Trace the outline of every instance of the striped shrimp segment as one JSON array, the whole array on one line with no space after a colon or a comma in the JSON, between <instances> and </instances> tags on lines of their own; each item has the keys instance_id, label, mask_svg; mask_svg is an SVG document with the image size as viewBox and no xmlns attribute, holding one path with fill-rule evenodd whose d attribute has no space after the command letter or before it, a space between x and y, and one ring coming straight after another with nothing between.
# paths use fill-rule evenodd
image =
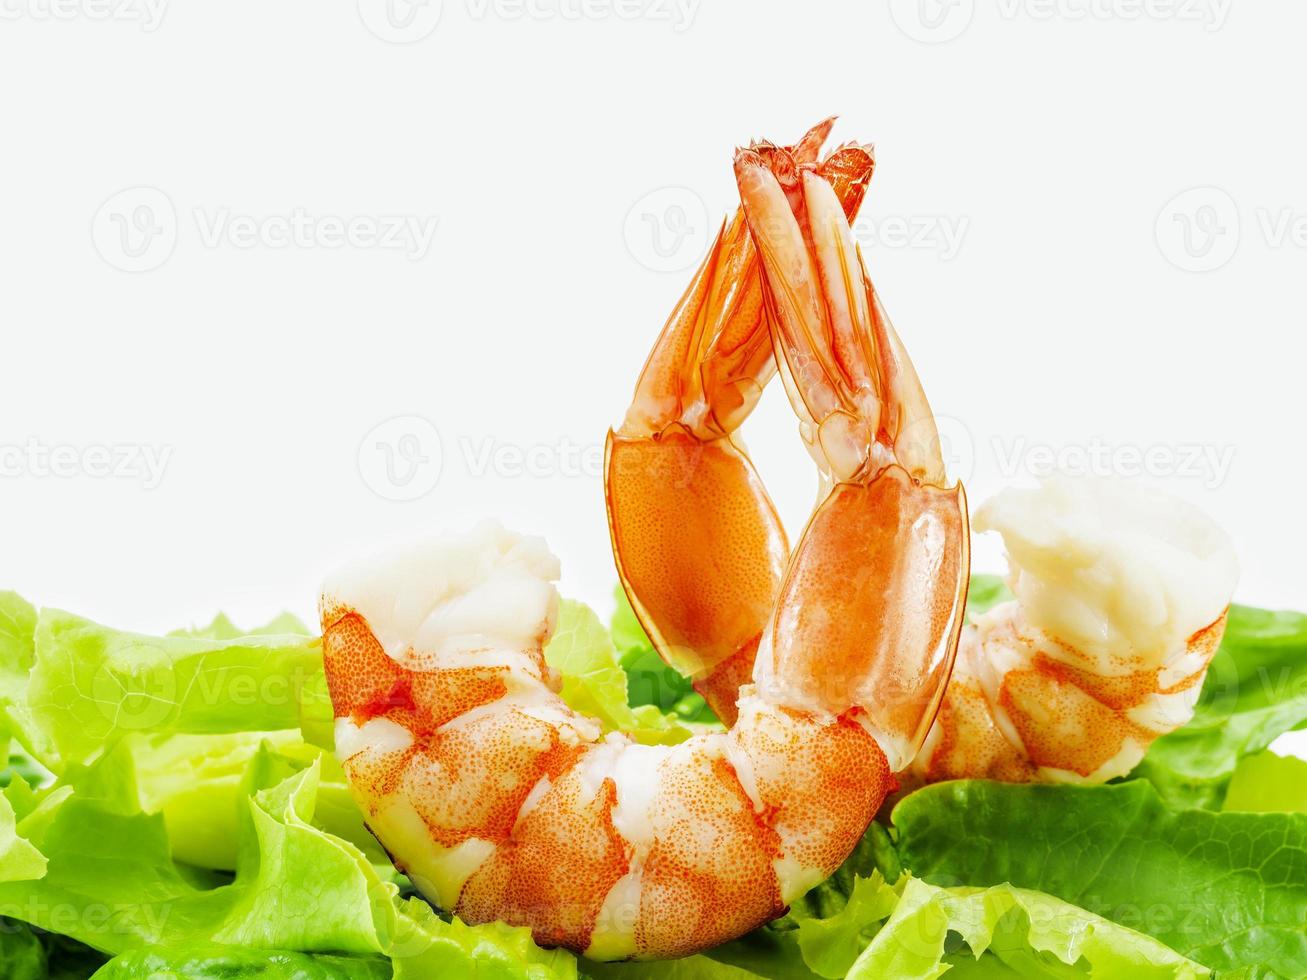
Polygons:
<instances>
[{"instance_id":1,"label":"striped shrimp segment","mask_svg":"<svg viewBox=\"0 0 1307 980\"><path fill-rule=\"evenodd\" d=\"M1124 775L1134 768L1154 739L1185 724L1191 717L1208 666L1219 645L1238 570L1230 539L1198 509L1159 493L1125 483L1056 476L1034 490L1006 490L976 511L976 528L1001 532L1007 547L1015 599L989 611L964 631L951 683L936 722L912 769L913 780L986 777L1014 781L1098 782Z\"/></svg>"},{"instance_id":2,"label":"striped shrimp segment","mask_svg":"<svg viewBox=\"0 0 1307 980\"><path fill-rule=\"evenodd\" d=\"M321 605L325 666L336 716L337 750L367 822L397 864L430 900L470 922L497 920L530 927L537 941L604 959L680 956L728 940L780 914L787 903L835 870L857 841L894 781L884 756L852 707L837 715L819 715L774 704L746 687L737 723L729 732L702 734L676 746L642 746L620 733L601 734L598 724L568 708L542 655L556 618L558 564L541 542L487 524L468 534L435 538L344 570L326 584Z\"/></svg>"}]
</instances>

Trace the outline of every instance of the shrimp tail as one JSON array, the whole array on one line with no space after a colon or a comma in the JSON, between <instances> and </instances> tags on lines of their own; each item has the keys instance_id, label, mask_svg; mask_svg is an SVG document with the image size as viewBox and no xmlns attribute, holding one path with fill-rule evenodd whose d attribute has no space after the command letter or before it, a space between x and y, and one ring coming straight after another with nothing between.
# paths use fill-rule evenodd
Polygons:
<instances>
[{"instance_id":1,"label":"shrimp tail","mask_svg":"<svg viewBox=\"0 0 1307 980\"><path fill-rule=\"evenodd\" d=\"M776 371L757 253L742 209L723 225L647 359L622 426L608 434L605 456L605 496L612 546L620 580L635 613L662 658L692 682L725 724L733 723L740 686L751 674L758 644L779 587L790 547L781 520L737 434ZM875 164L866 148L844 146L820 164L850 217L858 211ZM835 120L820 122L791 148L760 144L787 160L814 164Z\"/></svg>"}]
</instances>

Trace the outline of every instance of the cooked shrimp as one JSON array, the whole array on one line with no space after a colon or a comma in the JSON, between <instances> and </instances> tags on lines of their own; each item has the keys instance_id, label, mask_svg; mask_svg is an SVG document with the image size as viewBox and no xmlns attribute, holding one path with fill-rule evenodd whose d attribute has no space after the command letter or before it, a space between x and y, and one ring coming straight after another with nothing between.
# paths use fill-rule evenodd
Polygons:
<instances>
[{"instance_id":1,"label":"cooked shrimp","mask_svg":"<svg viewBox=\"0 0 1307 980\"><path fill-rule=\"evenodd\" d=\"M915 780L984 777L1013 781L1098 782L1127 774L1139 762L1151 741L1190 720L1208 665L1219 644L1237 571L1233 548L1224 532L1194 507L1159 493L1125 483L1058 477L1033 490L1005 490L976 511L976 528L1001 532L1006 545L1015 600L997 606L965 629L954 672L937 720L912 770Z\"/></svg>"},{"instance_id":2,"label":"cooked shrimp","mask_svg":"<svg viewBox=\"0 0 1307 980\"><path fill-rule=\"evenodd\" d=\"M733 723L739 687L750 679L757 645L776 596L789 550L782 523L739 439L738 430L775 372L756 253L741 211L722 230L664 328L642 372L624 423L607 437L605 492L614 555L621 580L636 614L662 657L693 682L725 724ZM857 212L873 168L872 156L859 146L836 150L818 168L835 188L849 217ZM791 152L797 161L814 162L834 121L829 119L810 130Z\"/></svg>"},{"instance_id":3,"label":"cooked shrimp","mask_svg":"<svg viewBox=\"0 0 1307 980\"><path fill-rule=\"evenodd\" d=\"M786 360L814 354L838 369L828 376L801 376L806 398L816 400L828 390L848 419L830 448L832 485L790 559L761 641L757 685L743 687L730 731L699 734L676 746L643 746L569 709L542 654L556 619L558 565L541 541L487 526L465 536L431 540L346 570L326 583L321 603L325 666L336 718L337 750L368 825L425 896L471 923L498 920L530 927L537 941L603 959L681 956L734 938L781 913L789 902L832 873L854 847L930 724L955 652L967 581L966 512L961 488L944 488L940 456L899 441L902 419L923 420L924 396L903 350L874 311L873 294L853 256L847 220L833 188L813 170L805 170L793 210L763 156L754 152L736 162L751 227L767 266L763 294L787 325L814 327L810 340L786 342ZM848 280L832 281L827 273L842 260ZM827 349L831 325L845 349ZM803 295L801 311L780 296Z\"/></svg>"}]
</instances>

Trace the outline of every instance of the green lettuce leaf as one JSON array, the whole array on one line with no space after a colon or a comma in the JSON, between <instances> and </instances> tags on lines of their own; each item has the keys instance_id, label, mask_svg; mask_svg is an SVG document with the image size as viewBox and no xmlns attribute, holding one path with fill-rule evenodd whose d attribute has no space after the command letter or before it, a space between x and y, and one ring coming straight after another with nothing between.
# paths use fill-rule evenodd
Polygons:
<instances>
[{"instance_id":1,"label":"green lettuce leaf","mask_svg":"<svg viewBox=\"0 0 1307 980\"><path fill-rule=\"evenodd\" d=\"M303 738L309 744L328 751L334 751L334 715L324 672L319 669L304 677L298 693L300 712L299 724ZM219 613L207 626L177 631L169 635L215 640L234 640L244 636L298 636L313 637L313 632L299 618L288 612L283 612L264 625L247 632L240 630L225 614Z\"/></svg>"},{"instance_id":2,"label":"green lettuce leaf","mask_svg":"<svg viewBox=\"0 0 1307 980\"><path fill-rule=\"evenodd\" d=\"M612 640L619 654L621 666L628 677L629 702L633 707L652 706L661 712L671 714L685 722L697 724L716 724L717 719L702 697L694 690L691 682L667 665L656 652L651 642L641 626L620 584L615 589L616 609L610 624Z\"/></svg>"},{"instance_id":3,"label":"green lettuce leaf","mask_svg":"<svg viewBox=\"0 0 1307 980\"><path fill-rule=\"evenodd\" d=\"M399 905L394 936L389 949L395 967L394 980L427 980L432 977L470 977L491 980L577 980L577 957L563 950L544 950L534 944L529 929L508 926L497 922L470 927L455 918L448 921L436 915L429 905L416 898L411 898Z\"/></svg>"},{"instance_id":4,"label":"green lettuce leaf","mask_svg":"<svg viewBox=\"0 0 1307 980\"><path fill-rule=\"evenodd\" d=\"M85 946L51 933L36 934L24 923L0 917L0 976L7 980L83 980L93 974L105 960L103 956Z\"/></svg>"},{"instance_id":5,"label":"green lettuce leaf","mask_svg":"<svg viewBox=\"0 0 1307 980\"><path fill-rule=\"evenodd\" d=\"M286 775L319 763L321 774L315 807L315 820L323 829L356 845L376 866L389 867L391 863L367 829L349 791L343 770L333 756L303 742L298 730L279 732L247 732L218 735L137 736L129 738L143 811L163 815L174 859L196 866L221 870L236 869L239 821L248 795L245 777L250 764L261 750L275 757Z\"/></svg>"},{"instance_id":6,"label":"green lettuce leaf","mask_svg":"<svg viewBox=\"0 0 1307 980\"><path fill-rule=\"evenodd\" d=\"M607 731L623 730L644 743L677 743L693 734L673 716L666 715L654 705L631 706L628 700L628 676L620 662L610 634L596 614L588 606L565 599L561 604L556 630L544 652L546 661L562 675L562 696L575 711L597 718Z\"/></svg>"},{"instance_id":7,"label":"green lettuce leaf","mask_svg":"<svg viewBox=\"0 0 1307 980\"><path fill-rule=\"evenodd\" d=\"M1014 598L1003 577L989 574L971 575L969 583L967 603L967 616L972 621L997 605Z\"/></svg>"},{"instance_id":8,"label":"green lettuce leaf","mask_svg":"<svg viewBox=\"0 0 1307 980\"><path fill-rule=\"evenodd\" d=\"M882 923L893 914L900 898L899 893L887 884L878 872L869 877L856 877L845 905L839 912L828 918L799 919L796 940L806 965L819 976L834 980L846 976L861 953L880 930Z\"/></svg>"},{"instance_id":9,"label":"green lettuce leaf","mask_svg":"<svg viewBox=\"0 0 1307 980\"><path fill-rule=\"evenodd\" d=\"M246 635L225 618L166 638L139 637L0 597L0 726L24 732L25 760L41 747L60 777L11 780L0 807L0 854L10 845L32 877L6 881L0 857L0 912L118 956L103 977L234 976L372 977L480 976L545 980L577 976L576 957L536 947L526 930L445 920L419 899L402 899L400 879L364 827L330 748L331 716L317 643L293 617ZM953 976L1202 976L1200 968L1128 928L1139 928L1211 967L1295 976L1294 914L1305 908L1302 829L1290 814L1177 814L1132 796L1089 804L1070 787L998 787L1061 793L1045 800L978 797L961 804L931 797L946 787L930 787L906 798L894 812L896 839L875 823L841 870L794 904L788 915L736 941L675 963L581 965L589 977L803 980L846 975ZM575 708L647 741L679 741L712 715L688 683L662 664L621 596L611 635L589 608L566 602L546 657L563 678L563 694ZM1288 808L1268 787L1298 776L1255 758L1237 760L1259 737L1243 741L1220 789L1229 809ZM1062 876L1039 877L1062 860L1087 875L1100 851L1109 866L1089 891L1067 894ZM1164 928L1138 909L1188 901L1200 913L1198 930ZM1250 712L1269 711L1284 724L1296 677L1271 673L1273 698L1241 702ZM999 579L980 575L972 581L971 613L1008 597ZM908 953L921 958L920 973L882 972ZM919 875L938 858L927 882L899 874L901 862ZM946 854L943 841L953 833L968 845ZM1219 825L1175 824L1200 817Z\"/></svg>"},{"instance_id":10,"label":"green lettuce leaf","mask_svg":"<svg viewBox=\"0 0 1307 980\"><path fill-rule=\"evenodd\" d=\"M1223 810L1247 812L1296 812L1307 813L1307 761L1298 758L1281 756L1269 751L1244 758L1234 771L1223 804Z\"/></svg>"},{"instance_id":11,"label":"green lettuce leaf","mask_svg":"<svg viewBox=\"0 0 1307 980\"><path fill-rule=\"evenodd\" d=\"M153 948L135 951L116 957L93 974L92 980L391 980L392 968L389 960L381 957L350 957L216 946L203 946L198 948L179 950Z\"/></svg>"},{"instance_id":12,"label":"green lettuce leaf","mask_svg":"<svg viewBox=\"0 0 1307 980\"><path fill-rule=\"evenodd\" d=\"M1189 958L1217 970L1263 968L1290 977L1307 975L1307 814L1235 813L1168 809L1148 781L1094 787L1010 785L984 781L958 781L925 787L902 800L893 811L899 856L912 874L938 885L992 886L1005 883L1043 892L1150 935Z\"/></svg>"},{"instance_id":13,"label":"green lettuce leaf","mask_svg":"<svg viewBox=\"0 0 1307 980\"><path fill-rule=\"evenodd\" d=\"M20 923L0 921L0 975L10 980L45 980L48 974L44 948L34 934Z\"/></svg>"},{"instance_id":14,"label":"green lettuce leaf","mask_svg":"<svg viewBox=\"0 0 1307 980\"><path fill-rule=\"evenodd\" d=\"M170 636L188 637L215 640L233 640L248 636L299 636L310 637L315 634L297 617L290 612L283 612L264 625L248 631L242 630L224 613L219 612L208 625L173 631Z\"/></svg>"},{"instance_id":15,"label":"green lettuce leaf","mask_svg":"<svg viewBox=\"0 0 1307 980\"><path fill-rule=\"evenodd\" d=\"M37 610L14 592L0 592L0 750L4 747L5 740L11 737L25 749L27 754L50 766L56 758L55 746L36 722L28 703L29 676L35 660L34 636L37 623Z\"/></svg>"},{"instance_id":16,"label":"green lettuce leaf","mask_svg":"<svg viewBox=\"0 0 1307 980\"><path fill-rule=\"evenodd\" d=\"M51 736L64 763L86 761L104 745L130 733L199 734L283 730L300 726L301 690L309 679L322 674L320 641L300 634L245 635L233 638L213 639L189 636L153 637L110 629L65 612L42 609L36 625L34 664L27 698L36 719Z\"/></svg>"},{"instance_id":17,"label":"green lettuce leaf","mask_svg":"<svg viewBox=\"0 0 1307 980\"><path fill-rule=\"evenodd\" d=\"M24 782L34 788L47 782L50 774L43 766L24 751L20 750L10 754L7 767L0 772L0 788L8 786L11 782L18 781Z\"/></svg>"},{"instance_id":18,"label":"green lettuce leaf","mask_svg":"<svg viewBox=\"0 0 1307 980\"><path fill-rule=\"evenodd\" d=\"M1170 950L1164 944L1044 894L1005 885L988 888L940 888L906 876L895 890L878 881L871 884L898 897L888 921L877 932L846 973L849 980L869 980L886 977L936 978L972 956L981 975L1007 972L1016 977L1052 977L1087 976L1125 980L1189 980L1210 975L1210 971ZM959 935L968 948L945 959L950 932Z\"/></svg>"},{"instance_id":19,"label":"green lettuce leaf","mask_svg":"<svg viewBox=\"0 0 1307 980\"><path fill-rule=\"evenodd\" d=\"M392 959L396 978L473 974L491 964L495 976L540 980L575 977L575 959L569 954L538 950L527 930L498 926L470 927L438 918L425 903L401 899L393 881L379 873L361 849L314 824L321 783L321 759L298 771L266 744L253 757L246 772L234 878L175 862L164 816L142 811L131 746L126 740L89 765L70 765L63 777L64 789L38 804L19 824L49 861L40 879L0 883L0 913L52 930L109 953L121 954L158 946L186 955L213 945Z\"/></svg>"},{"instance_id":20,"label":"green lettuce leaf","mask_svg":"<svg viewBox=\"0 0 1307 980\"><path fill-rule=\"evenodd\" d=\"M44 875L47 861L44 855L26 839L19 835L16 824L17 816L9 792L0 793L0 882L38 879Z\"/></svg>"},{"instance_id":21,"label":"green lettuce leaf","mask_svg":"<svg viewBox=\"0 0 1307 980\"><path fill-rule=\"evenodd\" d=\"M1265 749L1276 737L1307 722L1307 614L1276 612L1232 605L1223 641L1211 664L1192 720L1186 726L1155 741L1133 776L1149 779L1171 805L1219 808L1239 759Z\"/></svg>"},{"instance_id":22,"label":"green lettuce leaf","mask_svg":"<svg viewBox=\"0 0 1307 980\"><path fill-rule=\"evenodd\" d=\"M841 910L826 918L790 917L724 947L672 963L582 965L584 973L599 980L640 980L664 976L694 980L742 980L753 977L783 980L850 977L859 980L915 980L943 975L978 977L1091 977L1122 980L1190 980L1211 975L1208 969L1179 955L1156 940L1047 895L1005 885L992 888L941 888L904 875L893 887L876 871L868 878L856 877ZM729 955L732 948L770 932L773 955L754 959Z\"/></svg>"},{"instance_id":23,"label":"green lettuce leaf","mask_svg":"<svg viewBox=\"0 0 1307 980\"><path fill-rule=\"evenodd\" d=\"M782 975L760 974L750 970L714 960L701 954L675 960L626 963L602 963L582 962L581 967L581 976L595 980L757 980L760 976L769 980L786 980Z\"/></svg>"},{"instance_id":24,"label":"green lettuce leaf","mask_svg":"<svg viewBox=\"0 0 1307 980\"><path fill-rule=\"evenodd\" d=\"M46 980L48 972L44 947L32 932L20 923L0 919L0 975L9 980Z\"/></svg>"}]
</instances>

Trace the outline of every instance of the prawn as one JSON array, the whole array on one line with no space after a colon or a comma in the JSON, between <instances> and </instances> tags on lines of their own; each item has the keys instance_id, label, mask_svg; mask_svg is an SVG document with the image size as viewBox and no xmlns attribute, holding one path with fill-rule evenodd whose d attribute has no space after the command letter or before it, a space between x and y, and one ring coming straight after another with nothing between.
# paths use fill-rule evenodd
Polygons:
<instances>
[{"instance_id":1,"label":"prawn","mask_svg":"<svg viewBox=\"0 0 1307 980\"><path fill-rule=\"evenodd\" d=\"M855 251L845 209L829 179L781 150L750 149L736 157L736 175L761 263L760 288L767 315L780 321L787 363L813 358L822 372L790 371L820 437L812 444L828 488L786 564L762 622L755 682L738 689L737 716L728 731L699 733L677 746L640 745L569 708L542 653L556 622L558 563L542 542L487 525L465 535L429 539L345 568L327 580L320 603L325 669L334 710L337 751L369 827L424 896L468 922L496 920L530 927L537 942L604 960L682 956L734 938L773 918L844 862L912 756L936 713L960 635L968 576L967 511L961 485L947 486L938 447L899 439L930 413L917 376L879 307Z\"/></svg>"},{"instance_id":2,"label":"prawn","mask_svg":"<svg viewBox=\"0 0 1307 980\"><path fill-rule=\"evenodd\" d=\"M691 681L727 725L734 721L739 688L750 679L757 647L784 573L790 548L781 521L739 438L739 430L776 370L770 335L763 313L763 286L755 248L741 208L723 227L650 352L623 423L608 434L605 457L605 496L612 546L619 576L635 613L663 659ZM856 214L875 165L869 149L855 145L838 148L817 167L836 191L850 220ZM795 146L783 151L801 164L815 161L835 120L829 118L811 129Z\"/></svg>"}]
</instances>

